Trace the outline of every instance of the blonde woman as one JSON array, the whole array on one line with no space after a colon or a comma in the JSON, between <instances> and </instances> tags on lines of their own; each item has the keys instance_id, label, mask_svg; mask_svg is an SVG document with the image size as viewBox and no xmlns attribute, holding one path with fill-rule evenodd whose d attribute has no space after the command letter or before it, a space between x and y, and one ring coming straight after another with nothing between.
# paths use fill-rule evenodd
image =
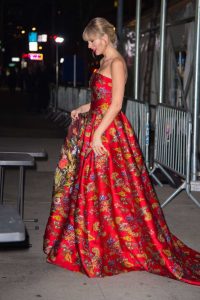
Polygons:
<instances>
[{"instance_id":1,"label":"blonde woman","mask_svg":"<svg viewBox=\"0 0 200 300\"><path fill-rule=\"evenodd\" d=\"M127 71L125 61L116 48L117 40L114 26L102 18L95 18L89 22L83 33L83 38L95 55L103 55L99 70L92 75L90 85L92 93L91 102L72 111L71 116L73 121L70 126L56 171L52 206L44 237L44 250L47 255L47 261L70 270L84 273L90 277L103 277L136 270L143 270L182 281L192 284L200 285L200 254L186 246L170 232L149 178L136 138L128 120L121 111L127 75Z\"/></svg>"}]
</instances>

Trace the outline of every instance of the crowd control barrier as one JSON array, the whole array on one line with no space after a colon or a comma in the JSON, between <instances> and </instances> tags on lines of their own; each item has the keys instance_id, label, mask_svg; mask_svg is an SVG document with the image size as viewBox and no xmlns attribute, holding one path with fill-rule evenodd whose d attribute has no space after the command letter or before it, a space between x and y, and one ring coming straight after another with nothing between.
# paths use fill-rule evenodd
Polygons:
<instances>
[{"instance_id":1,"label":"crowd control barrier","mask_svg":"<svg viewBox=\"0 0 200 300\"><path fill-rule=\"evenodd\" d=\"M55 110L62 111L69 112L83 104L90 102L90 90L86 88L78 88L59 86L58 89L58 93L56 93L56 88L53 84L50 88L50 106Z\"/></svg>"},{"instance_id":2,"label":"crowd control barrier","mask_svg":"<svg viewBox=\"0 0 200 300\"><path fill-rule=\"evenodd\" d=\"M56 89L54 84L50 84L49 89L50 96L49 103L49 109L50 107L53 111L56 106L56 102L55 104L56 100Z\"/></svg>"},{"instance_id":3,"label":"crowd control barrier","mask_svg":"<svg viewBox=\"0 0 200 300\"><path fill-rule=\"evenodd\" d=\"M144 103L140 101L134 100L129 98L124 100L126 101L125 108L125 113L131 124L133 128L137 138L144 157L147 168L149 168L149 145L150 137L149 139L150 133L150 127L149 123L150 117L150 112L148 103Z\"/></svg>"},{"instance_id":4,"label":"crowd control barrier","mask_svg":"<svg viewBox=\"0 0 200 300\"><path fill-rule=\"evenodd\" d=\"M173 183L173 180L169 174L166 169L170 170L177 174L181 176L184 180L183 184L169 197L165 201L162 205L163 208L167 204L181 191L185 189L189 197L193 200L196 205L200 207L200 203L191 193L191 191L198 191L200 186L200 182L192 182L190 176L191 178L191 141L192 127L191 114L180 109L169 107L165 105L159 104L156 109L155 139L154 150L154 163L153 168L149 174L158 181L159 181L154 172L158 167Z\"/></svg>"},{"instance_id":5,"label":"crowd control barrier","mask_svg":"<svg viewBox=\"0 0 200 300\"><path fill-rule=\"evenodd\" d=\"M91 95L90 94L90 90L86 88L78 88L59 86L57 91L55 84L54 86L53 83L50 87L50 99L47 118L49 118L54 122L55 122L60 126L65 128L69 128L68 127L71 122L71 119L70 112L80 106L89 102L90 102Z\"/></svg>"}]
</instances>

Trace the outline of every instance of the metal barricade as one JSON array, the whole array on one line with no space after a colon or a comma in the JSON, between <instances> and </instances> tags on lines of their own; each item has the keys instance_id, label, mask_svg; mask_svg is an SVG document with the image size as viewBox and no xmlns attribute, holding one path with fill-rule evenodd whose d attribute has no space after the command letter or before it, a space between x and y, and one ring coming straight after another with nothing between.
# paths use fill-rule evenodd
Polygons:
<instances>
[{"instance_id":1,"label":"metal barricade","mask_svg":"<svg viewBox=\"0 0 200 300\"><path fill-rule=\"evenodd\" d=\"M192 127L191 114L180 109L178 109L164 105L158 104L156 111L155 141L154 148L154 165L152 170L149 174L161 185L162 185L154 173L158 168L167 176L169 180L173 182L173 180L169 174L166 169L170 170L184 178L185 180L181 186L162 204L162 207L171 201L181 190L185 189L189 197L200 207L200 204L194 197L191 193L192 188L190 176L191 170L191 141Z\"/></svg>"},{"instance_id":2,"label":"metal barricade","mask_svg":"<svg viewBox=\"0 0 200 300\"><path fill-rule=\"evenodd\" d=\"M58 97L57 110L62 110L67 111L66 96L67 92L67 88L65 87L60 86L58 89Z\"/></svg>"},{"instance_id":3,"label":"metal barricade","mask_svg":"<svg viewBox=\"0 0 200 300\"><path fill-rule=\"evenodd\" d=\"M49 106L50 108L54 108L55 106L56 92L55 85L53 84L51 84L49 88L50 93L50 97Z\"/></svg>"},{"instance_id":4,"label":"metal barricade","mask_svg":"<svg viewBox=\"0 0 200 300\"><path fill-rule=\"evenodd\" d=\"M62 111L69 112L74 109L80 106L81 105L88 103L90 100L91 95L90 94L90 90L86 88L79 88L67 87L59 86L58 91L58 95L57 99L58 103L57 103L56 107L58 111L60 110ZM50 88L50 105L51 107L55 107L56 95L56 90L55 86L52 85Z\"/></svg>"},{"instance_id":5,"label":"metal barricade","mask_svg":"<svg viewBox=\"0 0 200 300\"><path fill-rule=\"evenodd\" d=\"M149 139L150 133L150 120L149 122L150 116L150 112L148 103L144 103L140 101L134 100L129 98L124 100L126 100L125 111L125 113L131 124L133 128L144 157L147 168L149 169L149 145L150 137Z\"/></svg>"},{"instance_id":6,"label":"metal barricade","mask_svg":"<svg viewBox=\"0 0 200 300\"><path fill-rule=\"evenodd\" d=\"M81 105L85 104L91 101L91 93L90 89L84 88L80 88L78 98L78 105L77 107Z\"/></svg>"}]
</instances>

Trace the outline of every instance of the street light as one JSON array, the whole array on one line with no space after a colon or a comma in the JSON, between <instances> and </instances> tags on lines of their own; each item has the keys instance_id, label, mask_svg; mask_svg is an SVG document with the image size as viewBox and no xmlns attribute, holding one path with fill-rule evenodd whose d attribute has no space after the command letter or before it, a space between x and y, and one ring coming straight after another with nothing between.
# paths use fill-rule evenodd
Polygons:
<instances>
[{"instance_id":1,"label":"street light","mask_svg":"<svg viewBox=\"0 0 200 300\"><path fill-rule=\"evenodd\" d=\"M64 38L63 37L55 36L54 35L54 39L56 43L60 44L64 42Z\"/></svg>"},{"instance_id":2,"label":"street light","mask_svg":"<svg viewBox=\"0 0 200 300\"><path fill-rule=\"evenodd\" d=\"M55 36L53 37L56 44L56 92L55 111L57 111L58 99L58 94L59 78L59 56L58 49L59 45L63 43L64 42L64 38L60 36Z\"/></svg>"}]
</instances>

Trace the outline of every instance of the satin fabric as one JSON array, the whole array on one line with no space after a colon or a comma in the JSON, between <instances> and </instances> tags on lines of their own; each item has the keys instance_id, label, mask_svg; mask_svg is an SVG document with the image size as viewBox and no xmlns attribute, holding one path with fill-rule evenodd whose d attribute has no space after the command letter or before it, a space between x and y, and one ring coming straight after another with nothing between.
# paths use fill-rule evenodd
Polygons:
<instances>
[{"instance_id":1,"label":"satin fabric","mask_svg":"<svg viewBox=\"0 0 200 300\"><path fill-rule=\"evenodd\" d=\"M90 277L102 277L135 270L145 270L152 273L180 280L191 284L200 285L200 253L191 249L184 244L170 232L159 204L144 163L143 158L131 125L124 114L120 112L104 133L102 139L108 153L100 156L96 156L90 146L94 132L100 123L112 100L112 79L98 73L93 73L90 84L92 92L91 107L90 111L71 124L64 144L62 148L60 158L55 174L52 205L44 237L44 251L47 255L48 262L70 270L84 273Z\"/></svg>"}]
</instances>

